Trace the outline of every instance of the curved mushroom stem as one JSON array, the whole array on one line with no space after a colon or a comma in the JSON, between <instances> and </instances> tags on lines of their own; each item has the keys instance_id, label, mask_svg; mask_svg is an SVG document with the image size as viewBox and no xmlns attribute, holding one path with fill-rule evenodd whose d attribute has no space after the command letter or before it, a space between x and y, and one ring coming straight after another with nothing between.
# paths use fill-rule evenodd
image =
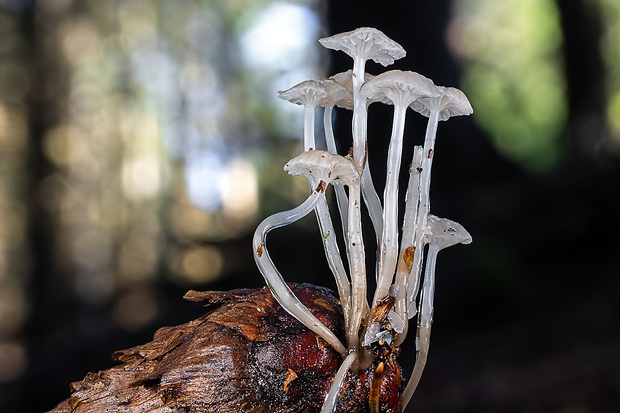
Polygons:
<instances>
[{"instance_id":1,"label":"curved mushroom stem","mask_svg":"<svg viewBox=\"0 0 620 413\"><path fill-rule=\"evenodd\" d=\"M439 249L431 243L428 251L420 308L418 322L416 362L410 379L403 393L403 407L405 407L410 400L419 382L426 363L430 341L430 336L433 314L433 307L435 284L435 277L434 275L436 263L436 257Z\"/></svg>"},{"instance_id":2,"label":"curved mushroom stem","mask_svg":"<svg viewBox=\"0 0 620 413\"><path fill-rule=\"evenodd\" d=\"M386 182L384 192L383 227L383 231L379 248L379 271L377 285L373 301L373 309L379 301L388 294L396 266L398 255L398 184L401 161L405 120L407 105L395 105L394 112L392 134L388 150Z\"/></svg>"},{"instance_id":3,"label":"curved mushroom stem","mask_svg":"<svg viewBox=\"0 0 620 413\"><path fill-rule=\"evenodd\" d=\"M358 352L351 352L344 360L338 370L331 385L322 407L320 413L332 413L336 411L338 395L348 372L351 366L358 356Z\"/></svg>"},{"instance_id":4,"label":"curved mushroom stem","mask_svg":"<svg viewBox=\"0 0 620 413\"><path fill-rule=\"evenodd\" d=\"M410 401L419 383L423 369L427 360L430 336L430 329L420 329L416 338L416 344L418 348L415 367L402 395L403 403L403 410ZM421 349L423 347L426 349L423 353Z\"/></svg>"},{"instance_id":5,"label":"curved mushroom stem","mask_svg":"<svg viewBox=\"0 0 620 413\"><path fill-rule=\"evenodd\" d=\"M347 350L334 333L330 330L310 312L292 292L273 263L266 247L266 236L269 231L292 223L309 214L324 197L325 184L322 180L316 190L299 206L290 210L277 213L263 220L256 229L253 239L253 249L255 261L272 293L283 308L307 327L324 339L338 351L343 357L347 354Z\"/></svg>"},{"instance_id":6,"label":"curved mushroom stem","mask_svg":"<svg viewBox=\"0 0 620 413\"><path fill-rule=\"evenodd\" d=\"M421 163L422 165L422 146L415 146L414 149L413 159L410 168L410 173L405 202L405 206L400 254L400 258L397 265L395 280L395 286L396 296L395 311L404 321L404 331L396 336L394 342L394 346L399 346L407 336L409 315L408 310L410 304L407 298L407 285L412 284L413 290L417 291L420 280L419 273L412 272L415 253L415 240L419 210Z\"/></svg>"}]
</instances>

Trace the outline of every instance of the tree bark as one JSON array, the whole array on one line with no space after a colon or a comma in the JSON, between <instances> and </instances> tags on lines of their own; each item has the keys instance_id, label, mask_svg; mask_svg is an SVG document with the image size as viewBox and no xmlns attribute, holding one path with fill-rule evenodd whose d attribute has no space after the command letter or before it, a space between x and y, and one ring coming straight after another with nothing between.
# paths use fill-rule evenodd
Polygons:
<instances>
[{"instance_id":1,"label":"tree bark","mask_svg":"<svg viewBox=\"0 0 620 413\"><path fill-rule=\"evenodd\" d=\"M160 328L151 343L114 353L113 358L123 364L98 373L89 373L84 380L71 384L72 395L49 413L122 412L257 412L305 412L319 412L341 360L339 353L282 309L267 288L255 290L235 290L228 292L187 292L185 299L204 303L210 310L200 318L179 326ZM292 287L296 295L319 319L340 337L344 335L342 310L336 297L329 290L304 284ZM365 371L349 375L340 393L338 412L369 412L370 390L376 378L377 363ZM389 354L381 369L381 385L378 389L381 412L399 412L401 382L399 368Z\"/></svg>"}]
</instances>

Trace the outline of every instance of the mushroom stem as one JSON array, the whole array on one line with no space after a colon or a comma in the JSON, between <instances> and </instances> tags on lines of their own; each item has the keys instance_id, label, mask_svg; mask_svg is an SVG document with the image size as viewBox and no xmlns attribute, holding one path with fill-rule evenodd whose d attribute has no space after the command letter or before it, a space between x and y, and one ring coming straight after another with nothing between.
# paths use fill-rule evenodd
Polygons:
<instances>
[{"instance_id":1,"label":"mushroom stem","mask_svg":"<svg viewBox=\"0 0 620 413\"><path fill-rule=\"evenodd\" d=\"M360 346L359 331L363 320L367 317L369 310L367 299L367 286L365 262L365 249L362 235L361 214L361 179L349 187L348 226L349 238L350 269L352 288L352 315L350 327L347 334L347 339L350 351L357 351ZM353 142L353 161L358 170L363 172L366 155L366 99L361 96L360 89L364 81L364 73L365 59L355 56L352 77L354 102L352 126Z\"/></svg>"},{"instance_id":2,"label":"mushroom stem","mask_svg":"<svg viewBox=\"0 0 620 413\"><path fill-rule=\"evenodd\" d=\"M433 309L435 285L435 275L436 259L439 249L434 244L430 244L425 265L425 270L420 309L419 323L421 328L426 328L430 329L432 322L434 307Z\"/></svg>"},{"instance_id":3,"label":"mushroom stem","mask_svg":"<svg viewBox=\"0 0 620 413\"><path fill-rule=\"evenodd\" d=\"M334 276L343 310L345 325L345 330L350 323L351 313L351 285L348 278L336 240L336 236L327 201L324 196L318 202L315 209L325 253L328 265ZM309 177L310 184L314 185L314 179Z\"/></svg>"},{"instance_id":4,"label":"mushroom stem","mask_svg":"<svg viewBox=\"0 0 620 413\"><path fill-rule=\"evenodd\" d=\"M315 116L315 106L306 106L304 114L304 140L303 138L304 146L304 151L316 149L315 136L314 132Z\"/></svg>"},{"instance_id":5,"label":"mushroom stem","mask_svg":"<svg viewBox=\"0 0 620 413\"><path fill-rule=\"evenodd\" d=\"M374 184L372 180L372 176L370 172L368 160L367 161L361 176L361 187L362 193L375 233L377 245L381 243L382 230L383 226L382 217L382 207L380 199L376 191Z\"/></svg>"},{"instance_id":6,"label":"mushroom stem","mask_svg":"<svg viewBox=\"0 0 620 413\"><path fill-rule=\"evenodd\" d=\"M344 357L347 353L346 349L334 333L330 330L308 310L292 292L275 266L269 255L266 245L266 237L269 231L292 223L309 214L324 197L325 182L321 181L314 192L299 206L290 210L277 213L263 220L256 229L253 239L253 250L256 263L274 296L284 309L310 329L325 340Z\"/></svg>"},{"instance_id":7,"label":"mushroom stem","mask_svg":"<svg viewBox=\"0 0 620 413\"><path fill-rule=\"evenodd\" d=\"M361 172L361 189L366 207L367 207L376 236L377 242L380 242L383 224L381 220L382 212L381 202L373 184L368 164L367 141L367 99L361 95L360 90L364 83L365 75L365 66L366 60L361 57L355 57L352 75L353 95L353 114L352 125L353 147L353 158L356 165Z\"/></svg>"},{"instance_id":8,"label":"mushroom stem","mask_svg":"<svg viewBox=\"0 0 620 413\"><path fill-rule=\"evenodd\" d=\"M405 208L403 222L403 227L401 253L403 260L405 260L406 249L414 245L416 231L417 229L417 221L419 212L420 190L421 167L423 159L423 150L422 146L416 145L414 148L407 190L405 198ZM405 267L407 263L403 261Z\"/></svg>"},{"instance_id":9,"label":"mushroom stem","mask_svg":"<svg viewBox=\"0 0 620 413\"><path fill-rule=\"evenodd\" d=\"M362 88L360 92L366 98L394 105L394 112L392 134L388 151L386 182L384 191L383 228L379 249L377 275L377 287L373 300L373 311L379 302L387 296L398 261L398 182L401 162L406 109L420 99L433 99L442 95L441 93L431 80L415 72L407 71L393 70L381 74L369 80Z\"/></svg>"},{"instance_id":10,"label":"mushroom stem","mask_svg":"<svg viewBox=\"0 0 620 413\"><path fill-rule=\"evenodd\" d=\"M412 374L406 387L403 393L403 408L407 405L416 389L420 379L427 360L430 341L430 336L433 314L433 305L435 285L435 279L434 275L436 263L436 257L439 249L431 243L428 252L420 307L420 313L418 319L417 345L416 360Z\"/></svg>"},{"instance_id":11,"label":"mushroom stem","mask_svg":"<svg viewBox=\"0 0 620 413\"><path fill-rule=\"evenodd\" d=\"M348 237L348 199L343 185L335 182L334 186L336 195L336 199L340 215L343 233L346 241ZM324 116L324 127L327 147L328 151L334 154L337 154L337 150L333 130L332 120L333 106L325 107ZM347 256L349 255L348 250L348 243L347 246Z\"/></svg>"},{"instance_id":12,"label":"mushroom stem","mask_svg":"<svg viewBox=\"0 0 620 413\"><path fill-rule=\"evenodd\" d=\"M353 147L353 158L359 170L363 171L366 162L367 110L366 99L360 95L360 89L364 82L365 60L363 57L355 56L352 75L353 93L353 114L352 125Z\"/></svg>"},{"instance_id":13,"label":"mushroom stem","mask_svg":"<svg viewBox=\"0 0 620 413\"><path fill-rule=\"evenodd\" d=\"M418 385L421 378L422 371L426 363L428 355L428 351L430 340L430 329L420 329L416 338L416 345L420 348L416 352L416 363L411 376L402 394L403 408L404 409L410 401ZM426 349L423 353L421 349L423 347Z\"/></svg>"},{"instance_id":14,"label":"mushroom stem","mask_svg":"<svg viewBox=\"0 0 620 413\"><path fill-rule=\"evenodd\" d=\"M383 225L383 229L379 251L379 270L377 284L373 301L373 309L377 302L388 294L396 266L398 254L398 184L402 153L402 149L406 112L408 105L397 104L394 108L394 112L392 134L388 150L386 182L384 192Z\"/></svg>"},{"instance_id":15,"label":"mushroom stem","mask_svg":"<svg viewBox=\"0 0 620 413\"><path fill-rule=\"evenodd\" d=\"M360 343L359 331L363 320L367 318L369 310L367 299L366 297L367 285L365 263L365 251L363 241L361 223L361 212L360 183L357 181L349 186L349 203L348 216L350 265L350 269L352 288L352 313L351 322L347 335L347 339L349 347L349 351L359 351Z\"/></svg>"},{"instance_id":16,"label":"mushroom stem","mask_svg":"<svg viewBox=\"0 0 620 413\"><path fill-rule=\"evenodd\" d=\"M424 249L427 244L427 240L425 238L417 239L417 233L416 234L416 243L414 247L412 267L408 277L407 288L407 316L409 320L416 315L418 310L415 305L415 301L420 287L422 272L422 262ZM417 232L420 232L424 229L418 228Z\"/></svg>"},{"instance_id":17,"label":"mushroom stem","mask_svg":"<svg viewBox=\"0 0 620 413\"><path fill-rule=\"evenodd\" d=\"M434 148L440 112L437 110L432 110L427 125L423 153L423 157L421 179L421 193L420 204L422 223L425 223L430 210L430 183L432 162L434 155Z\"/></svg>"},{"instance_id":18,"label":"mushroom stem","mask_svg":"<svg viewBox=\"0 0 620 413\"><path fill-rule=\"evenodd\" d=\"M439 118L439 110L431 110L425 136L425 140L422 155L422 160L420 182L420 202L416 230L414 248L414 258L411 276L419 274L421 268L422 256L422 249L426 243L424 239L428 232L428 218L430 211L430 186L432 162L434 155L434 147ZM408 284L407 293L408 303L412 303L416 296L419 283L412 282Z\"/></svg>"},{"instance_id":19,"label":"mushroom stem","mask_svg":"<svg viewBox=\"0 0 620 413\"><path fill-rule=\"evenodd\" d=\"M345 324L345 328L349 325L351 313L351 288L349 280L344 267L336 239L332 219L326 199L324 198L316 203L315 210L328 265L334 276L342 305ZM314 131L314 109L306 108L305 114L304 141L304 147L305 151L311 150L315 146ZM334 183L337 193L340 192L346 197L344 189L340 183ZM308 176L309 185L312 190L316 185L316 181L313 177ZM333 132L331 132L331 139L333 143ZM311 116L307 115L311 111ZM326 125L326 135L328 134Z\"/></svg>"},{"instance_id":20,"label":"mushroom stem","mask_svg":"<svg viewBox=\"0 0 620 413\"><path fill-rule=\"evenodd\" d=\"M459 223L429 214L427 225L424 229L428 233L425 237L429 245L425 268L425 272L420 301L420 308L418 316L417 335L417 349L416 360L410 381L407 386L403 395L403 399L407 404L419 381L427 359L433 315L433 305L435 285L435 276L436 258L438 251L459 243L466 244L473 242L471 236Z\"/></svg>"},{"instance_id":21,"label":"mushroom stem","mask_svg":"<svg viewBox=\"0 0 620 413\"><path fill-rule=\"evenodd\" d=\"M336 411L338 396L347 374L351 366L358 356L358 352L351 352L344 360L340 366L336 374L328 392L322 407L320 413L332 413Z\"/></svg>"},{"instance_id":22,"label":"mushroom stem","mask_svg":"<svg viewBox=\"0 0 620 413\"><path fill-rule=\"evenodd\" d=\"M423 150L422 146L415 146L414 150L413 159L410 168L410 172L405 202L405 206L401 244L400 255L396 271L395 284L397 292L396 296L395 311L404 321L404 327L403 332L397 335L394 341L395 346L401 345L407 335L408 327L408 321L410 317L408 313L409 303L407 299L407 286L409 283L413 284L413 289L417 291L420 279L419 274L413 272L413 263L415 255L415 241L419 209L420 187L420 173L422 161L422 154Z\"/></svg>"}]
</instances>

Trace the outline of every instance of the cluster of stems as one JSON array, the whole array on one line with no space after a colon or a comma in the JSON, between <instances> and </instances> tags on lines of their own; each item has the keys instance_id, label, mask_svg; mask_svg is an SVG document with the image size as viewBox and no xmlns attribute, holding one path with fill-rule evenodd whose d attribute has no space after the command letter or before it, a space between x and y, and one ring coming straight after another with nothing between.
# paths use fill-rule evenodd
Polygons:
<instances>
[{"instance_id":1,"label":"cluster of stems","mask_svg":"<svg viewBox=\"0 0 620 413\"><path fill-rule=\"evenodd\" d=\"M471 242L471 237L463 227L456 222L430 214L430 180L438 122L453 116L472 114L472 109L465 95L458 89L436 85L429 79L415 72L394 70L373 77L364 71L368 59L386 66L405 56L403 48L377 29L361 28L318 40L323 46L346 53L353 58L353 69L322 80L308 80L280 93L280 97L305 107L304 138L304 152L287 163L285 170L294 175L306 175L310 186L310 196L299 207L267 217L257 228L253 241L255 260L269 287L283 308L324 339L340 353L344 360L323 406L323 412L334 412L340 386L349 370L355 371L366 368L372 363L372 344L378 342L382 345L399 346L408 334L410 319L416 319L416 363L403 395L403 404L407 404L417 385L426 361L433 313L434 271L438 251L454 244ZM266 245L266 235L272 229L293 223L312 212L316 214L328 264L334 276L343 309L346 333L344 343L324 325L296 298L271 260ZM387 156L386 182L382 199L377 193L368 167L367 138L367 114L369 105L376 102L394 105L393 125ZM404 220L398 229L398 193L403 147L405 116L409 108L429 118L423 145L415 146L411 159L404 210ZM378 252L375 273L377 287L370 302L368 298L365 258L366 244L362 236L362 209L364 204L367 210L374 229ZM352 141L348 156L338 155L332 125L333 107L352 110ZM334 187L346 251L347 267L343 261L325 192L330 184ZM324 107L325 150L317 150L314 127L316 107ZM393 297L394 306L389 311L386 321L379 323L373 320L388 295Z\"/></svg>"}]
</instances>

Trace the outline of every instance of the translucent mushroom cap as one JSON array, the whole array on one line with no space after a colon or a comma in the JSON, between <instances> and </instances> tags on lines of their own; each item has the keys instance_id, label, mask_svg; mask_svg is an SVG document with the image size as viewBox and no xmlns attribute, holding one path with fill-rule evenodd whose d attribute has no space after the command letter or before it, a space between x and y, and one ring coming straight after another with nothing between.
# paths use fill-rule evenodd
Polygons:
<instances>
[{"instance_id":1,"label":"translucent mushroom cap","mask_svg":"<svg viewBox=\"0 0 620 413\"><path fill-rule=\"evenodd\" d=\"M323 84L326 94L325 98L318 102L318 106L322 106L326 107L333 106L337 105L341 100L349 95L349 91L343 86L331 79L326 79L319 82Z\"/></svg>"},{"instance_id":2,"label":"translucent mushroom cap","mask_svg":"<svg viewBox=\"0 0 620 413\"><path fill-rule=\"evenodd\" d=\"M436 87L432 81L424 76L412 71L391 70L383 73L370 80L362 86L360 93L369 99L380 100L386 98L395 105L409 105L413 102L421 98L438 98L442 96L442 92Z\"/></svg>"},{"instance_id":3,"label":"translucent mushroom cap","mask_svg":"<svg viewBox=\"0 0 620 413\"><path fill-rule=\"evenodd\" d=\"M284 170L293 175L309 177L310 176L314 177L317 181L321 180L328 184L336 180L340 180L347 185L351 185L359 179L359 173L350 158L334 154L321 150L310 150L304 152L292 159L284 166Z\"/></svg>"},{"instance_id":4,"label":"translucent mushroom cap","mask_svg":"<svg viewBox=\"0 0 620 413\"><path fill-rule=\"evenodd\" d=\"M353 91L352 72L354 72L350 69L346 71L338 73L330 77L329 79L337 83L345 88L348 94L344 96L335 104L338 106L345 109L349 110L353 110ZM365 82L367 82L374 78L374 76L368 73L365 73Z\"/></svg>"},{"instance_id":5,"label":"translucent mushroom cap","mask_svg":"<svg viewBox=\"0 0 620 413\"><path fill-rule=\"evenodd\" d=\"M303 106L307 108L310 107L310 108L318 106L322 100L326 99L327 95L327 92L324 85L320 82L313 80L306 80L284 91L279 91L278 96L282 99L287 100L292 103Z\"/></svg>"},{"instance_id":6,"label":"translucent mushroom cap","mask_svg":"<svg viewBox=\"0 0 620 413\"><path fill-rule=\"evenodd\" d=\"M433 98L422 98L412 103L410 107L417 112L429 118L431 110L439 110L439 120L444 121L453 116L469 115L473 113L473 109L469 101L463 92L456 88L450 87L436 86L441 93L441 96Z\"/></svg>"},{"instance_id":7,"label":"translucent mushroom cap","mask_svg":"<svg viewBox=\"0 0 620 413\"><path fill-rule=\"evenodd\" d=\"M463 226L456 222L445 218L440 218L434 215L428 215L428 225L431 233L427 236L429 244L433 247L439 250L455 245L459 243L468 244L472 242L472 237L465 229Z\"/></svg>"},{"instance_id":8,"label":"translucent mushroom cap","mask_svg":"<svg viewBox=\"0 0 620 413\"><path fill-rule=\"evenodd\" d=\"M384 66L391 65L394 61L404 57L407 53L399 44L392 40L379 30L373 28L363 27L352 31L338 34L325 38L318 39L324 47L335 50L343 51L353 58L359 57L365 60L371 60Z\"/></svg>"}]
</instances>

